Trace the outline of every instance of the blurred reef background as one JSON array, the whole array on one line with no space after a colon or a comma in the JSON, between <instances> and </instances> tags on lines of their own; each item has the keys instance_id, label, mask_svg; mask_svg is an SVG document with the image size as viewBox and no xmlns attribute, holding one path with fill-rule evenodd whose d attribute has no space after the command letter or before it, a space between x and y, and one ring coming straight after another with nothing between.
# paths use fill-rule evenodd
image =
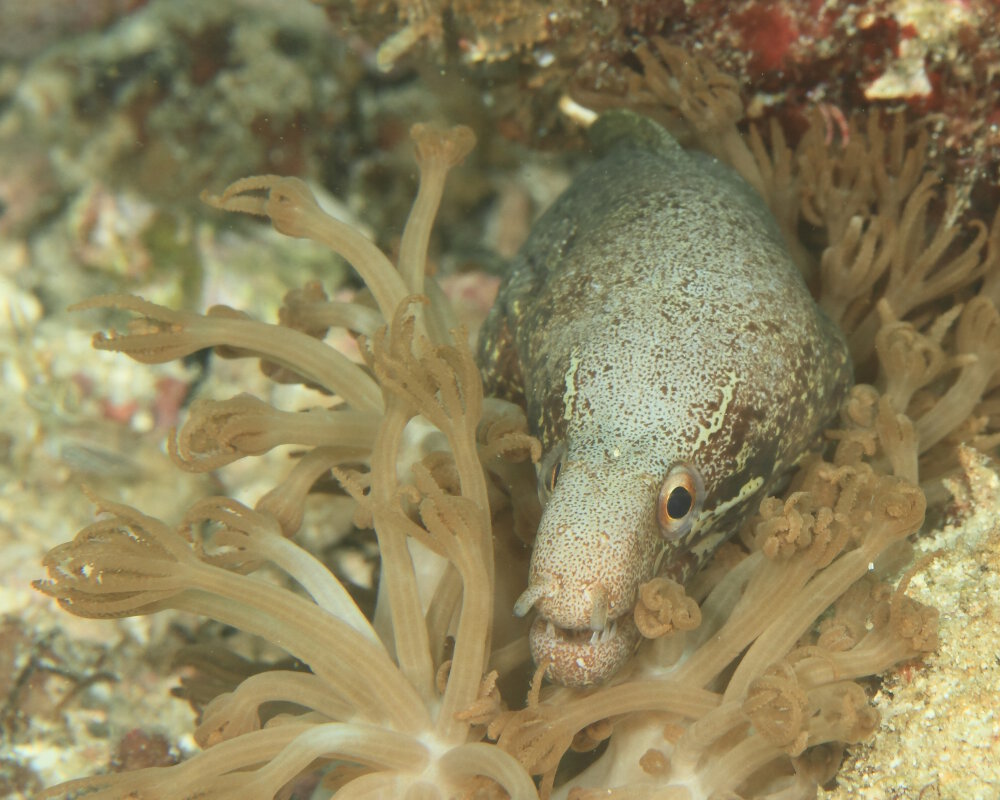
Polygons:
<instances>
[{"instance_id":1,"label":"blurred reef background","mask_svg":"<svg viewBox=\"0 0 1000 800\"><path fill-rule=\"evenodd\" d=\"M417 184L408 129L417 120L470 125L478 147L448 183L432 246L436 268L471 327L490 304L498 273L587 154L571 109L625 107L656 115L656 103L641 87L637 48L654 37L707 56L738 81L747 112L743 127L777 120L792 143L818 118L833 143L849 135L849 121L874 108L903 111L910 136L926 130L939 179L955 191L961 216L991 220L1000 204L1000 5L990 0L885 0L860 4L837 0L665 0L644 2L548 0L357 0L0 0L0 580L0 797L29 797L41 787L109 764L117 768L173 763L190 749L191 710L169 692L177 681L174 653L219 628L174 614L98 623L70 617L29 588L44 552L89 522L93 511L78 489L83 483L163 517L208 491L252 499L266 488L259 461L212 476L179 473L165 455L164 438L192 397L268 389L252 363L199 361L149 368L88 346L96 320L67 314L66 306L94 294L129 291L166 305L195 310L223 302L270 320L286 290L317 277L352 292L351 274L319 249L207 208L197 197L247 174L274 173L305 178L329 208L394 253ZM833 796L988 798L1000 793L1000 660L1000 540L996 521L1000 492L992 466L972 455L947 513L952 524L919 545L947 553L912 581L914 597L942 609L942 648L922 665L906 667L874 687L884 724L874 743L853 749ZM363 585L372 581L373 550L342 543L350 516L340 520L307 519L305 537Z\"/></svg>"}]
</instances>

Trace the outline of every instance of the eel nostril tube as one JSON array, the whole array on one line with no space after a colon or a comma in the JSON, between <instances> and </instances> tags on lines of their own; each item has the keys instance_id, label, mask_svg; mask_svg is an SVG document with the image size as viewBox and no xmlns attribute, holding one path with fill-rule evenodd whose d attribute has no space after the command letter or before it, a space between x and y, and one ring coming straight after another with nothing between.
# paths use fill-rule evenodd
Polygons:
<instances>
[{"instance_id":1,"label":"eel nostril tube","mask_svg":"<svg viewBox=\"0 0 1000 800\"><path fill-rule=\"evenodd\" d=\"M544 597L549 595L552 585L551 581L545 580L537 580L528 586L526 590L522 593L516 601L513 608L514 614L519 617L525 616L538 601Z\"/></svg>"},{"instance_id":2,"label":"eel nostril tube","mask_svg":"<svg viewBox=\"0 0 1000 800\"><path fill-rule=\"evenodd\" d=\"M587 590L591 603L590 629L594 631L601 631L606 627L608 619L609 609L609 604L607 591L601 583L595 581Z\"/></svg>"}]
</instances>

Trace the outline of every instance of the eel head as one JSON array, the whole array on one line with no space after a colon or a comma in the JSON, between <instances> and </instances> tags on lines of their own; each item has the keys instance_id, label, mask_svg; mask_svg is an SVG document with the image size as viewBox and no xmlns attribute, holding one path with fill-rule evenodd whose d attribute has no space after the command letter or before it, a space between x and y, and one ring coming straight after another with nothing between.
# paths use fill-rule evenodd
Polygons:
<instances>
[{"instance_id":1,"label":"eel head","mask_svg":"<svg viewBox=\"0 0 1000 800\"><path fill-rule=\"evenodd\" d=\"M617 450L594 447L575 451L556 448L540 466L540 488L545 504L530 565L529 586L515 604L515 613L524 616L534 607L539 614L528 635L535 663L549 662L549 677L565 685L578 686L599 683L614 674L630 657L641 640L632 613L640 586L654 577L657 565L682 561L691 539L703 527L705 490L699 470L689 463L675 463L664 471Z\"/></svg>"}]
</instances>

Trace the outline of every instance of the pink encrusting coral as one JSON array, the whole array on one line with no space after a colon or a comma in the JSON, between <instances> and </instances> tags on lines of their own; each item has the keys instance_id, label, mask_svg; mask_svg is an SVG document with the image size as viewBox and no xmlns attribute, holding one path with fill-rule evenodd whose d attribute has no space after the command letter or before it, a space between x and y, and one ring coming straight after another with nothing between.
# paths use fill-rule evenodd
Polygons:
<instances>
[{"instance_id":1,"label":"pink encrusting coral","mask_svg":"<svg viewBox=\"0 0 1000 800\"><path fill-rule=\"evenodd\" d=\"M221 621L274 643L307 667L262 670L206 703L195 737L203 751L177 766L84 778L45 791L42 798L274 798L302 776L322 771L326 793L350 797L809 797L837 771L843 744L866 738L879 723L860 681L936 647L936 612L906 597L908 545L943 477L957 469L956 442L996 446L1000 340L997 299L1000 222L956 228L947 217L949 198L934 192L920 148L884 117L852 124L852 146L838 150L810 133L792 150L776 128L742 141L732 125L742 112L731 84L704 63L656 44L637 55L647 66L643 97L736 166L769 202L788 235L809 222L825 242L797 248L822 303L850 337L860 383L850 394L827 450L805 457L783 495L766 499L739 535L685 588L659 577L642 586L634 617L644 641L635 657L606 685L585 690L541 685L546 664L539 664L524 707L519 701L531 675L524 627L512 623L510 610L526 579L523 561L499 557L532 536L538 505L531 461L539 456L520 409L483 397L477 365L442 296L425 274L427 240L448 169L469 153L471 133L415 128L422 186L402 238L398 266L352 228L325 215L301 180L268 176L242 180L208 202L225 209L267 216L280 232L326 243L358 269L375 304L331 302L315 283L289 294L277 326L219 306L202 315L174 311L122 294L85 301L81 308L117 308L137 315L124 334L98 334L94 344L152 364L211 347L223 355L258 358L269 377L316 386L332 398L326 407L292 415L248 395L196 402L171 447L183 469L210 470L286 443L297 447L294 465L252 509L223 496L197 502L174 527L114 501L94 498L104 516L47 556L48 579L36 585L75 615L108 618L179 608ZM306 494L332 473L356 501L355 522L375 529L381 561L377 605L367 616L325 565L295 542ZM366 364L356 364L323 341L331 327L347 328L357 340ZM432 451L404 459L404 440L420 426L434 428Z\"/></svg>"}]
</instances>

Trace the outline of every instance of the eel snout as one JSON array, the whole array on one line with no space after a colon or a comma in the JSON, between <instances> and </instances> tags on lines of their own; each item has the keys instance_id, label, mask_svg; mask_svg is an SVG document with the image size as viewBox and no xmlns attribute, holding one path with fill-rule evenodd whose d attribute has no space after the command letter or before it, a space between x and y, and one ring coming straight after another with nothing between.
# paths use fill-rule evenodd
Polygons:
<instances>
[{"instance_id":1,"label":"eel snout","mask_svg":"<svg viewBox=\"0 0 1000 800\"><path fill-rule=\"evenodd\" d=\"M615 476L566 468L544 511L533 550L528 587L515 603L514 612L523 617L533 608L539 613L529 636L532 654L537 664L549 660L549 677L567 685L586 685L602 681L617 671L633 652L640 638L631 617L639 586L650 579L660 536L654 518L655 494L648 480L633 480L617 469Z\"/></svg>"}]
</instances>

